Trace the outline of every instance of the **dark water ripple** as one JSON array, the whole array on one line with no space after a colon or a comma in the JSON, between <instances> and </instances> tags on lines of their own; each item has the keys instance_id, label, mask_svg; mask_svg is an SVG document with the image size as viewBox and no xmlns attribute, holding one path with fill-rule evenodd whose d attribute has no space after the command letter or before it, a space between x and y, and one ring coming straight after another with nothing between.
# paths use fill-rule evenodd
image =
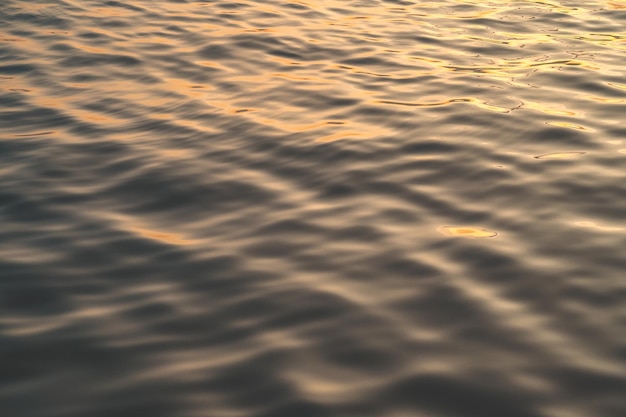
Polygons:
<instances>
[{"instance_id":1,"label":"dark water ripple","mask_svg":"<svg viewBox=\"0 0 626 417\"><path fill-rule=\"evenodd\" d=\"M129 416L286 417L348 416L509 417L623 417L626 413L626 156L625 5L624 1L309 1L187 1L3 0L0 15L0 412L11 417Z\"/></svg>"}]
</instances>

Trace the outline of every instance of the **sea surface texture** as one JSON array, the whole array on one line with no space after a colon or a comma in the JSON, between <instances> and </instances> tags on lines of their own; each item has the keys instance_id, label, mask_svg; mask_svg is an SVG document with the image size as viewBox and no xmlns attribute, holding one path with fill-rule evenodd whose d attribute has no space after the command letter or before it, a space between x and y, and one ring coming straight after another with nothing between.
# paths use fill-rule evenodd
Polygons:
<instances>
[{"instance_id":1,"label":"sea surface texture","mask_svg":"<svg viewBox=\"0 0 626 417\"><path fill-rule=\"evenodd\" d=\"M505 0L377 1L302 0L176 1L154 0L2 0L0 6L0 416L14 417L626 417L626 0Z\"/></svg>"}]
</instances>

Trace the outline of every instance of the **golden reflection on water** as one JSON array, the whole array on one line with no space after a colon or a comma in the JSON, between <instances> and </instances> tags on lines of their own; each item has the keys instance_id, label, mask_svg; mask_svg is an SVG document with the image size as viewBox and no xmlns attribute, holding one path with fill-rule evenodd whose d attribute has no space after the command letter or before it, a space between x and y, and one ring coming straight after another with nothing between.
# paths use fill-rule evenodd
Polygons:
<instances>
[{"instance_id":1,"label":"golden reflection on water","mask_svg":"<svg viewBox=\"0 0 626 417\"><path fill-rule=\"evenodd\" d=\"M44 136L53 134L56 132L50 131L46 131L44 132L40 132L24 134L18 134L12 135L15 137L27 137Z\"/></svg>"},{"instance_id":2,"label":"golden reflection on water","mask_svg":"<svg viewBox=\"0 0 626 417\"><path fill-rule=\"evenodd\" d=\"M491 105L486 102L474 97L470 97L468 98L456 98L433 102L406 102L383 100L378 101L378 103L404 106L411 107L432 107L445 106L460 103L466 103L478 108L498 113L507 113L521 106L507 107L502 107Z\"/></svg>"},{"instance_id":3,"label":"golden reflection on water","mask_svg":"<svg viewBox=\"0 0 626 417\"><path fill-rule=\"evenodd\" d=\"M626 9L626 3L620 3L612 1L608 1L607 4L607 6L611 9L616 9L614 10L622 9Z\"/></svg>"},{"instance_id":4,"label":"golden reflection on water","mask_svg":"<svg viewBox=\"0 0 626 417\"><path fill-rule=\"evenodd\" d=\"M577 130L590 130L590 129L581 125L573 123L561 121L549 121L545 124L550 126L567 128Z\"/></svg>"},{"instance_id":5,"label":"golden reflection on water","mask_svg":"<svg viewBox=\"0 0 626 417\"><path fill-rule=\"evenodd\" d=\"M581 222L574 223L578 226L591 228L603 231L622 231L626 229L619 227L614 227L600 226L593 222L585 221Z\"/></svg>"},{"instance_id":6,"label":"golden reflection on water","mask_svg":"<svg viewBox=\"0 0 626 417\"><path fill-rule=\"evenodd\" d=\"M193 157L194 155L190 150L184 149L164 149L159 152L163 157L176 159Z\"/></svg>"},{"instance_id":7,"label":"golden reflection on water","mask_svg":"<svg viewBox=\"0 0 626 417\"><path fill-rule=\"evenodd\" d=\"M438 229L440 233L441 233L447 236L456 237L479 238L488 238L495 237L499 233L478 227L464 226L443 226Z\"/></svg>"},{"instance_id":8,"label":"golden reflection on water","mask_svg":"<svg viewBox=\"0 0 626 417\"><path fill-rule=\"evenodd\" d=\"M605 97L587 96L588 99L599 102L607 104L624 104L626 103L626 99L609 98Z\"/></svg>"},{"instance_id":9,"label":"golden reflection on water","mask_svg":"<svg viewBox=\"0 0 626 417\"><path fill-rule=\"evenodd\" d=\"M263 66L257 64L252 72L229 66L226 62L196 60L196 64L221 70L230 81L243 85L248 84L251 92L271 91L279 88L283 80L318 87L322 85L336 86L345 85L345 77L364 77L398 79L433 75L447 78L472 76L506 82L510 85L525 88L533 85L516 79L541 73L562 71L571 66L593 71L600 70L592 55L564 51L560 56L546 54L486 59L480 55L471 58L461 54L441 57L441 47L427 43L421 44L419 54L409 48L389 48L385 30L373 36L371 27L384 27L391 32L413 28L420 16L429 16L427 21L418 20L424 29L441 34L446 38L474 42L478 45L497 44L520 49L542 44L562 44L566 39L621 48L622 33L562 33L557 31L541 33L518 33L494 30L480 35L443 23L452 19L466 20L489 17L510 9L509 2L496 1L488 3L461 1L479 9L474 12L461 12L451 9L438 13L441 3L420 3L419 7L401 7L384 5L359 9L359 15L334 14L333 19L311 20L310 25L298 26L273 23L270 28L257 25L252 20L237 27L203 24L201 29L214 36L233 36L249 34L280 36L287 44L299 48L293 39L304 39L309 44L333 48L337 41L356 40L368 47L366 52L354 55L352 61L373 57L384 56L395 64L393 72L382 71L385 68L368 65L336 63L322 58L304 57L300 59L266 54L262 59L273 65L278 64L290 71L264 71ZM347 97L372 103L398 105L410 107L433 107L464 103L489 112L506 113L523 108L539 111L549 115L576 116L577 112L566 109L561 104L528 100L524 96L510 98L514 104L505 107L480 96L449 98L433 102L423 100L411 101L392 99L394 91L368 92L361 88L346 92ZM211 105L216 105L228 114L255 111L249 116L256 122L290 132L300 132L318 123L320 115L301 109L290 109L283 104L278 112L269 106L251 106L233 102L242 98L214 91L207 99ZM373 125L362 120L353 122L349 131L340 126L336 132L324 134L315 141L322 142L353 138L376 137L370 133ZM530 1L526 6L548 8L558 13L573 14L587 13L584 9L564 5L557 2ZM329 12L334 6L338 11L346 5L335 1L323 3L299 2L305 7ZM318 25L332 30L326 37L314 36L309 32ZM555 126L581 130L587 129L580 124L565 122L549 122ZM268 13L281 14L280 7L254 5ZM201 99L203 92L187 94ZM423 68L415 68L416 60L424 63ZM229 14L244 14L244 11L228 11ZM441 26L435 26L432 21L441 21Z\"/></svg>"},{"instance_id":10,"label":"golden reflection on water","mask_svg":"<svg viewBox=\"0 0 626 417\"><path fill-rule=\"evenodd\" d=\"M164 243L175 245L189 245L195 243L193 240L185 239L181 236L176 234L135 227L130 229L132 231L146 238L160 241Z\"/></svg>"},{"instance_id":11,"label":"golden reflection on water","mask_svg":"<svg viewBox=\"0 0 626 417\"><path fill-rule=\"evenodd\" d=\"M626 90L626 84L617 83L613 82L609 82L605 84L616 89L625 90Z\"/></svg>"},{"instance_id":12,"label":"golden reflection on water","mask_svg":"<svg viewBox=\"0 0 626 417\"><path fill-rule=\"evenodd\" d=\"M558 152L554 153L551 153L538 156L535 157L535 159L573 159L585 154L587 152Z\"/></svg>"},{"instance_id":13,"label":"golden reflection on water","mask_svg":"<svg viewBox=\"0 0 626 417\"><path fill-rule=\"evenodd\" d=\"M561 72L573 67L590 71L604 70L595 61L594 54L564 50L560 53L528 54L532 46L551 45L558 46L571 41L625 51L626 32L601 33L595 32L548 31L533 33L520 33L491 29L487 32L468 30L464 24L453 20L523 18L517 10L541 8L572 15L588 13L588 9L547 1L525 1L514 7L507 1L499 0L487 2L462 0L443 5L439 2L425 2L405 7L387 4L359 8L357 15L340 13L346 4L337 1L317 2L300 1L296 3L313 10L323 11L328 18L313 19L302 25L291 25L273 21L268 27L254 19L227 26L204 22L189 24L209 36L225 37L251 34L280 36L286 47L298 48L301 40L321 48L335 48L338 41L356 41L365 46L364 52L354 53L351 64L304 56L302 60L269 54L263 55L261 59L272 64L266 67L259 62L248 68L246 63L236 68L218 59L196 59L193 64L221 71L221 79L246 86L251 93L280 89L283 82L300 83L301 87L316 89L323 84L331 88L347 85L345 80L362 78L402 80L420 76L437 76L441 82L469 76L527 89L536 87L522 80L545 73ZM245 97L231 95L208 83L195 84L162 75L160 85L164 90L173 91L192 99L205 100L230 115L246 112L252 121L290 132L302 132L324 120L335 118L333 114L321 115L308 109L291 109L284 103L269 103L263 106L253 106L243 102ZM367 91L364 84L343 93L345 97L369 103L428 108L462 103L490 112L506 114L519 109L529 109L556 116L583 116L579 113L551 100L536 101L526 98L522 89L519 95L507 97L512 104L508 107L481 95L466 97L445 97L432 102L421 98L408 101L394 93L394 86L376 91ZM108 48L85 40L67 44L91 53L110 54L114 49L126 50L148 43L179 46L179 51L193 53L198 47L181 45L175 38L154 32L145 32L139 36L125 37L123 28L119 33L93 27L93 31L115 40ZM416 22L427 36L459 42L468 42L475 46L498 45L520 51L513 56L470 55L461 48L455 51L427 42L421 43L418 50L407 45L392 45L388 41L396 32L414 31ZM322 132L315 141L324 142L354 138L372 138L392 132L361 119L352 121L351 126L337 126L334 132ZM166 106L172 99L150 95L118 82L107 84L107 90L118 90L127 99L143 105ZM79 108L65 96L65 103L39 100L39 104L49 107L70 107L83 119L98 123L114 123L117 119L112 114L96 115ZM167 119L184 126L201 127L203 123L181 120L179 114L154 110L153 117ZM130 16L138 13L117 7L101 7L97 13L108 16ZM381 56L392 64L393 70L379 65L359 64L358 60ZM548 120L549 125L579 130L588 130L583 124ZM623 104L626 99L594 96L585 99L611 104ZM276 15L284 13L280 7L254 4L255 9ZM597 2L611 9L623 9L621 2ZM470 11L446 7L464 3L475 9ZM626 84L610 82L609 87L622 91L626 90ZM224 11L220 14L245 15L245 9ZM45 50L45 44L36 40L32 50ZM28 92L30 86L21 85L11 91ZM26 5L36 11L52 4ZM184 15L189 10L171 10L167 12ZM7 34L5 40L27 41ZM194 3L188 7L210 6L203 3ZM275 63L284 67L277 71ZM385 28L375 32L371 28Z\"/></svg>"},{"instance_id":14,"label":"golden reflection on water","mask_svg":"<svg viewBox=\"0 0 626 417\"><path fill-rule=\"evenodd\" d=\"M557 108L557 106L562 108L564 106L553 103L545 103L532 101L528 100L524 100L522 107L523 108L534 110L546 114L550 115L563 116L578 116L577 112Z\"/></svg>"},{"instance_id":15,"label":"golden reflection on water","mask_svg":"<svg viewBox=\"0 0 626 417\"><path fill-rule=\"evenodd\" d=\"M329 135L316 139L316 142L323 143L331 142L343 139L352 138L363 138L367 135L356 131L352 132L341 132Z\"/></svg>"}]
</instances>

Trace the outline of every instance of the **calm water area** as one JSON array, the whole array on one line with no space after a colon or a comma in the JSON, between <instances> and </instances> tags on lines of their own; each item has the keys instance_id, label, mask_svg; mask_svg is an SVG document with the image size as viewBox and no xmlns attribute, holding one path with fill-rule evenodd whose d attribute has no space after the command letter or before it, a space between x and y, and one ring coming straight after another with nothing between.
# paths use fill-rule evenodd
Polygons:
<instances>
[{"instance_id":1,"label":"calm water area","mask_svg":"<svg viewBox=\"0 0 626 417\"><path fill-rule=\"evenodd\" d=\"M442 0L438 1L344 0L0 0L0 417L626 417L626 0Z\"/></svg>"}]
</instances>

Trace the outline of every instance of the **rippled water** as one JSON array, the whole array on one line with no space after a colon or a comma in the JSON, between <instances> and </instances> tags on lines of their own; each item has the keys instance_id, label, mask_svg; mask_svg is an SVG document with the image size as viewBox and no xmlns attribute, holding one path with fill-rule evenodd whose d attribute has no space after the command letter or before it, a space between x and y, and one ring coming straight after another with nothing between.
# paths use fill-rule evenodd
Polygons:
<instances>
[{"instance_id":1,"label":"rippled water","mask_svg":"<svg viewBox=\"0 0 626 417\"><path fill-rule=\"evenodd\" d=\"M0 11L0 408L4 417L134 416L247 417L624 417L626 406L626 2L615 1L373 1L292 1L2 0Z\"/></svg>"}]
</instances>

